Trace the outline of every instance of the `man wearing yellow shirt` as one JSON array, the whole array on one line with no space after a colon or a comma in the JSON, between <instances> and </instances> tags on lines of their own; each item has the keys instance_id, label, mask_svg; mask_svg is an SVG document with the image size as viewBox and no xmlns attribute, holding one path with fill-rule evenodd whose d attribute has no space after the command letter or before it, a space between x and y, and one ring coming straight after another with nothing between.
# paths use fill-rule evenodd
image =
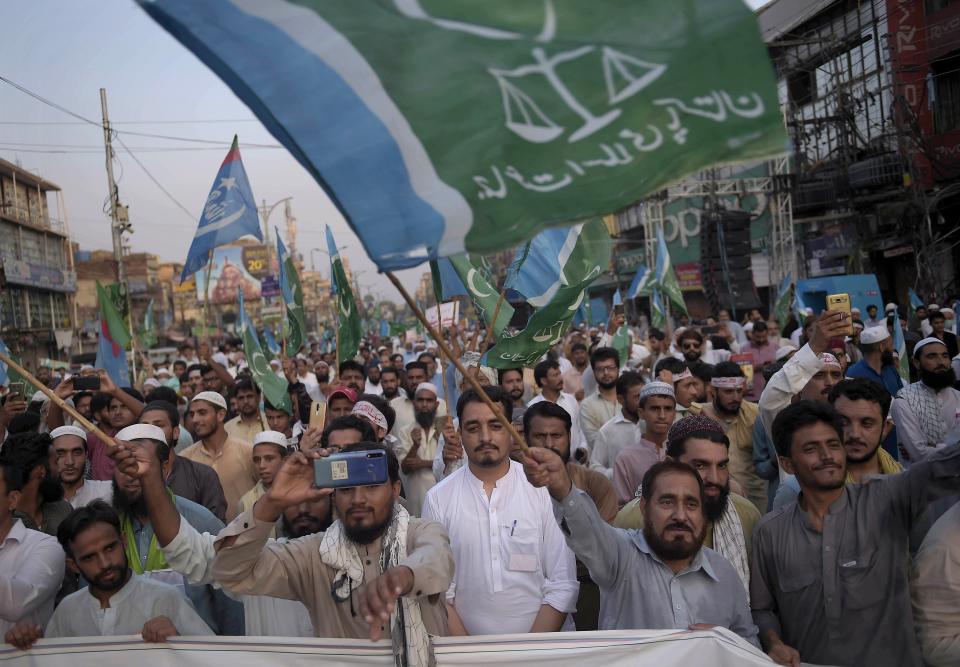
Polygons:
<instances>
[{"instance_id":1,"label":"man wearing yellow shirt","mask_svg":"<svg viewBox=\"0 0 960 667\"><path fill-rule=\"evenodd\" d=\"M187 414L197 442L180 453L182 457L211 466L216 471L221 483L227 503L227 521L232 520L238 513L239 499L255 485L258 479L252 458L252 443L229 437L224 427L227 408L226 402L222 395L211 391L205 391L197 394L188 406Z\"/></svg>"},{"instance_id":2,"label":"man wearing yellow shirt","mask_svg":"<svg viewBox=\"0 0 960 667\"><path fill-rule=\"evenodd\" d=\"M247 442L253 442L258 433L269 430L265 417L260 410L260 391L256 384L250 379L241 379L234 385L233 396L236 401L238 415L225 423L224 427L230 437Z\"/></svg>"}]
</instances>

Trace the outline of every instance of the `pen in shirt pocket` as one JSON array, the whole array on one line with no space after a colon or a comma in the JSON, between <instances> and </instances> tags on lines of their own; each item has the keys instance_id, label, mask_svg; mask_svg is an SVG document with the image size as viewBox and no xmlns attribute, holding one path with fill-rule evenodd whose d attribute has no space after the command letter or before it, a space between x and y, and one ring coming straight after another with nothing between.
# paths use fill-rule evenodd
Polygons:
<instances>
[{"instance_id":1,"label":"pen in shirt pocket","mask_svg":"<svg viewBox=\"0 0 960 667\"><path fill-rule=\"evenodd\" d=\"M515 529L517 524L517 520L514 520L512 524L510 535L510 537L513 537L514 535Z\"/></svg>"}]
</instances>

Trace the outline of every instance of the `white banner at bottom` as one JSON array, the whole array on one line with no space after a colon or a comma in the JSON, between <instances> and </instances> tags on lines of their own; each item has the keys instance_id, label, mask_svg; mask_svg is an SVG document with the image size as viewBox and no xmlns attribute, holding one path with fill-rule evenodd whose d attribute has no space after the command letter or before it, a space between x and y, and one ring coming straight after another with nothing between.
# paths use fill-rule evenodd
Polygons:
<instances>
[{"instance_id":1,"label":"white banner at bottom","mask_svg":"<svg viewBox=\"0 0 960 667\"><path fill-rule=\"evenodd\" d=\"M133 664L155 667L262 667L281 664L285 667L315 667L319 662L326 667L393 666L395 661L389 643L341 639L309 639L278 637L242 637L176 638L165 644L149 644L134 636L118 637L89 637L40 640L31 651L21 652L8 645L0 647L0 663L5 667L76 667L81 664L102 667L129 667ZM549 665L553 667L621 667L643 665L658 667L677 667L695 664L728 667L771 666L771 662L763 653L727 630L717 629L710 631L683 632L673 631L602 631L450 638L437 638L434 642L437 665Z\"/></svg>"}]
</instances>

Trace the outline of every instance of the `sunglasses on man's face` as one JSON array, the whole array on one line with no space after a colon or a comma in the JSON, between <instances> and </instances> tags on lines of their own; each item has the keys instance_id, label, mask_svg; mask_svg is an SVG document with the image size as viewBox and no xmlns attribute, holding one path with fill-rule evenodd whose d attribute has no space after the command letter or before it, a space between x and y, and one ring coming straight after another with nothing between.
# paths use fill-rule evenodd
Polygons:
<instances>
[{"instance_id":1,"label":"sunglasses on man's face","mask_svg":"<svg viewBox=\"0 0 960 667\"><path fill-rule=\"evenodd\" d=\"M700 345L696 343L686 343L683 345L683 349L686 350L690 349L691 350L699 349Z\"/></svg>"}]
</instances>

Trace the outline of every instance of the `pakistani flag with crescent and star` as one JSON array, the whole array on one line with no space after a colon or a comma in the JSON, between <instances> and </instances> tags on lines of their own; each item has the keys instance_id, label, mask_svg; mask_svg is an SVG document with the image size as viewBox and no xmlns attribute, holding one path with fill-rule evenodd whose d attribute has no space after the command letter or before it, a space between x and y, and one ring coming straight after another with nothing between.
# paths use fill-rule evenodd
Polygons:
<instances>
[{"instance_id":1,"label":"pakistani flag with crescent and star","mask_svg":"<svg viewBox=\"0 0 960 667\"><path fill-rule=\"evenodd\" d=\"M244 303L243 289L239 287L238 292L240 318L241 322L241 335L244 347L244 353L253 378L267 400L271 405L292 415L292 404L288 391L288 383L285 377L278 376L271 367L263 351L254 325L246 311Z\"/></svg>"},{"instance_id":2,"label":"pakistani flag with crescent and star","mask_svg":"<svg viewBox=\"0 0 960 667\"><path fill-rule=\"evenodd\" d=\"M141 8L211 68L326 191L380 270L396 270L465 252L478 257L517 246L547 227L566 226L619 210L711 164L761 158L788 151L773 69L754 14L742 0L524 0L484 2L473 0L296 0L139 0Z\"/></svg>"},{"instance_id":3,"label":"pakistani flag with crescent and star","mask_svg":"<svg viewBox=\"0 0 960 667\"><path fill-rule=\"evenodd\" d=\"M230 149L222 164L209 194L194 238L189 250L180 279L181 283L206 265L213 249L249 235L263 242L256 204L241 159L236 134Z\"/></svg>"},{"instance_id":4,"label":"pakistani flag with crescent and star","mask_svg":"<svg viewBox=\"0 0 960 667\"><path fill-rule=\"evenodd\" d=\"M281 294L284 301L286 313L286 325L284 329L288 356L295 356L306 341L307 336L302 288L294 260L283 243L279 230L275 228L277 245Z\"/></svg>"},{"instance_id":5,"label":"pakistani flag with crescent and star","mask_svg":"<svg viewBox=\"0 0 960 667\"><path fill-rule=\"evenodd\" d=\"M342 261L334 238L331 229L327 225L326 232L329 254L331 265L331 282L336 285L336 301L338 321L337 351L337 362L352 359L357 354L363 333L363 329L350 284L346 276Z\"/></svg>"}]
</instances>

